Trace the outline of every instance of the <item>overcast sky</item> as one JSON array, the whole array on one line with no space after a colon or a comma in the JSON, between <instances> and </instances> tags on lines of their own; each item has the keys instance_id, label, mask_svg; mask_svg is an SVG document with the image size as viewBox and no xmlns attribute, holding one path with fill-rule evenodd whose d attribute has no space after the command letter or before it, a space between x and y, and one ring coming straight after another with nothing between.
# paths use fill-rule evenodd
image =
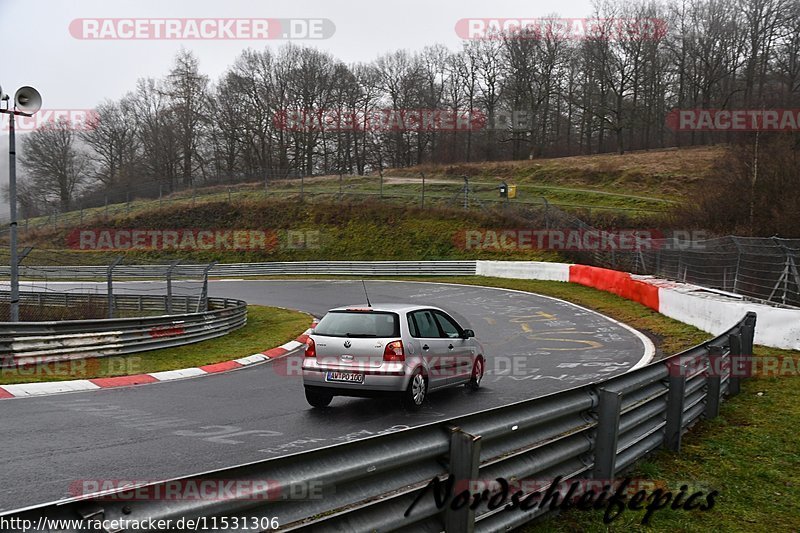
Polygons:
<instances>
[{"instance_id":1,"label":"overcast sky","mask_svg":"<svg viewBox=\"0 0 800 533\"><path fill-rule=\"evenodd\" d=\"M592 13L591 0L533 1L509 0L404 0L396 3L370 0L0 0L0 40L3 57L0 82L6 93L13 93L20 85L33 85L43 94L45 109L89 109L106 98L116 99L132 88L139 77L160 77L166 73L176 52L183 46L197 53L202 71L216 80L245 48L280 47L282 40L86 40L73 38L68 27L74 19L118 18L285 18L330 19L336 27L333 37L323 40L295 40L328 51L347 62L369 61L386 52L402 48L418 50L429 44L442 43L455 50L462 43L455 31L455 22L463 18L537 18L557 13L562 17L584 17Z\"/></svg>"}]
</instances>

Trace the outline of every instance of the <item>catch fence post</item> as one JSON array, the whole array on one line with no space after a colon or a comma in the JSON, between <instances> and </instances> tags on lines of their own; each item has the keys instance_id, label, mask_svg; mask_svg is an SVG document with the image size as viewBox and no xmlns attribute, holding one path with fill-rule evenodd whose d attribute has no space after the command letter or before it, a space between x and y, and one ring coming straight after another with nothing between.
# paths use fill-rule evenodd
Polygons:
<instances>
[{"instance_id":1,"label":"catch fence post","mask_svg":"<svg viewBox=\"0 0 800 533\"><path fill-rule=\"evenodd\" d=\"M115 310L115 299L113 291L113 269L117 266L124 260L124 256L118 256L107 268L107 296L108 318L110 319L114 318Z\"/></svg>"},{"instance_id":2,"label":"catch fence post","mask_svg":"<svg viewBox=\"0 0 800 533\"><path fill-rule=\"evenodd\" d=\"M215 261L210 263L204 268L203 275L203 284L201 294L198 300L197 311L195 312L208 311L208 279L210 270L218 263Z\"/></svg>"},{"instance_id":3,"label":"catch fence post","mask_svg":"<svg viewBox=\"0 0 800 533\"><path fill-rule=\"evenodd\" d=\"M420 171L420 174L422 178L422 182L421 203L421 208L424 209L425 205L425 180L426 178L424 173Z\"/></svg>"},{"instance_id":4,"label":"catch fence post","mask_svg":"<svg viewBox=\"0 0 800 533\"><path fill-rule=\"evenodd\" d=\"M172 280L173 272L181 260L178 260L171 262L167 268L166 275L166 289L165 310L167 314L172 314L172 302L173 298L172 289Z\"/></svg>"}]
</instances>

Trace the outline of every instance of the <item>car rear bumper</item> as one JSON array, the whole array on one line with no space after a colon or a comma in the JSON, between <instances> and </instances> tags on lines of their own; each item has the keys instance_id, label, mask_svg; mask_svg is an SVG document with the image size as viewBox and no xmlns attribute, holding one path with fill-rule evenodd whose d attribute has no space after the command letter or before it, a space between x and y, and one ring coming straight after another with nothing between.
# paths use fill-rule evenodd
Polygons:
<instances>
[{"instance_id":1,"label":"car rear bumper","mask_svg":"<svg viewBox=\"0 0 800 533\"><path fill-rule=\"evenodd\" d=\"M403 392L407 387L409 379L403 364L388 364L376 369L355 369L344 367L324 367L304 365L302 372L304 385L311 388L326 389L326 392L337 391L332 394L358 396L370 396L382 393L393 392ZM326 381L328 371L349 372L363 374L364 378L363 383L353 383L333 381Z\"/></svg>"}]
</instances>

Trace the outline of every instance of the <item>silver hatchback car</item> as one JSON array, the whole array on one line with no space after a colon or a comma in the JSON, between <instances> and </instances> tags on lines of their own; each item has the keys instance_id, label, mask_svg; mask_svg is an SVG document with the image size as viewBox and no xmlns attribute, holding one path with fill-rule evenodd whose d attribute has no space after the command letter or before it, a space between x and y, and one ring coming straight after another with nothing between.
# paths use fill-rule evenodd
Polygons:
<instances>
[{"instance_id":1,"label":"silver hatchback car","mask_svg":"<svg viewBox=\"0 0 800 533\"><path fill-rule=\"evenodd\" d=\"M303 379L307 401L314 407L327 407L335 395L369 397L387 394L400 394L404 406L411 410L419 409L430 391L463 384L472 389L479 388L485 367L485 357L482 346L475 338L472 330L463 328L452 316L437 307L403 304L375 304L371 306L335 308L329 311L318 323L308 338L302 368Z\"/></svg>"}]
</instances>

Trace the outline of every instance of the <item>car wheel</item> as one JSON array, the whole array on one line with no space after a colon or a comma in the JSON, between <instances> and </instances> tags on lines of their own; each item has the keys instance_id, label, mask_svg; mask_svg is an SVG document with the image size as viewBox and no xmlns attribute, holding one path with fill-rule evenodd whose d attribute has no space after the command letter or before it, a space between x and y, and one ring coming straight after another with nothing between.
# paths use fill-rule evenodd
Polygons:
<instances>
[{"instance_id":1,"label":"car wheel","mask_svg":"<svg viewBox=\"0 0 800 533\"><path fill-rule=\"evenodd\" d=\"M426 399L428 384L427 380L419 368L417 369L412 376L406 390L403 394L403 404L405 408L411 411L416 411L420 409Z\"/></svg>"},{"instance_id":2,"label":"car wheel","mask_svg":"<svg viewBox=\"0 0 800 533\"><path fill-rule=\"evenodd\" d=\"M484 361L482 357L479 357L474 361L471 377L469 381L464 385L469 389L473 390L477 390L480 386L481 381L484 373Z\"/></svg>"},{"instance_id":3,"label":"car wheel","mask_svg":"<svg viewBox=\"0 0 800 533\"><path fill-rule=\"evenodd\" d=\"M305 389L305 394L307 401L312 407L319 408L323 408L329 406L334 395L307 389Z\"/></svg>"}]
</instances>

